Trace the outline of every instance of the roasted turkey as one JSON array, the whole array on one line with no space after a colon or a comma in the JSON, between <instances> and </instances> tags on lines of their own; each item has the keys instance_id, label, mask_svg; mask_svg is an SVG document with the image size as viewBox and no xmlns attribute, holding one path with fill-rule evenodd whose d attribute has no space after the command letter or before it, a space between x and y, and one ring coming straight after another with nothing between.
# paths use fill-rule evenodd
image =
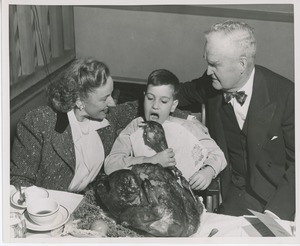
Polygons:
<instances>
[{"instance_id":1,"label":"roasted turkey","mask_svg":"<svg viewBox=\"0 0 300 246\"><path fill-rule=\"evenodd\" d=\"M196 232L200 224L200 216L203 211L203 206L201 202L192 195L190 190L182 184L182 178L187 182L183 177L179 178L180 174L169 168L164 168L159 164L155 164L143 163L145 164L134 165L131 170L119 170L114 172L109 175L102 175L95 183L95 192L100 206L105 207L114 218L121 224L147 233L155 236L168 237L188 237ZM167 148L167 144L165 140L163 129L159 123L145 122L144 131L144 138L145 144L149 143L155 151L161 151Z\"/></svg>"}]
</instances>

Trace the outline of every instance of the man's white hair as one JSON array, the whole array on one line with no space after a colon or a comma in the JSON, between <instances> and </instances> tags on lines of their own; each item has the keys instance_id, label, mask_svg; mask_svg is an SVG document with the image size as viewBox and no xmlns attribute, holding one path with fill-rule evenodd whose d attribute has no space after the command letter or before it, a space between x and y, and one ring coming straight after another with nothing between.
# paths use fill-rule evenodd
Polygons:
<instances>
[{"instance_id":1,"label":"man's white hair","mask_svg":"<svg viewBox=\"0 0 300 246\"><path fill-rule=\"evenodd\" d=\"M237 47L239 47L246 57L254 60L256 53L256 40L254 34L254 29L247 24L243 22L235 21L231 20L227 20L226 22L214 24L211 28L211 29L205 32L205 36L206 40L208 39L211 34L217 33L221 33L225 36L228 36L232 41L236 43Z\"/></svg>"}]
</instances>

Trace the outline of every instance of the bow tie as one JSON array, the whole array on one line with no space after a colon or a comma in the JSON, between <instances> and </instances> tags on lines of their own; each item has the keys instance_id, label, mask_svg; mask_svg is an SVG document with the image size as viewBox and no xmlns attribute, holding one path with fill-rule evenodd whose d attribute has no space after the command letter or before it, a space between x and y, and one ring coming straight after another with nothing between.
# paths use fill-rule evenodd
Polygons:
<instances>
[{"instance_id":1,"label":"bow tie","mask_svg":"<svg viewBox=\"0 0 300 246\"><path fill-rule=\"evenodd\" d=\"M226 103L228 103L232 98L236 98L236 100L241 104L239 105L243 105L247 97L247 94L246 96L245 91L238 91L236 92L224 92L224 98Z\"/></svg>"}]
</instances>

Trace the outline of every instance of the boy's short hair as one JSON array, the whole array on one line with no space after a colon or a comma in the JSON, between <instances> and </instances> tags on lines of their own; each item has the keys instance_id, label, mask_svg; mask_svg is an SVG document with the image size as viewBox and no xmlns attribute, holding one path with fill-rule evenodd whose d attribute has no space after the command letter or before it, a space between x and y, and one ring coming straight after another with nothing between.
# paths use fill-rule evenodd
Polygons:
<instances>
[{"instance_id":1,"label":"boy's short hair","mask_svg":"<svg viewBox=\"0 0 300 246\"><path fill-rule=\"evenodd\" d=\"M174 91L173 96L176 100L179 89L179 80L176 75L169 71L170 70L162 69L157 69L150 73L147 83L147 87L150 85L156 86L163 85L170 85L174 87Z\"/></svg>"}]
</instances>

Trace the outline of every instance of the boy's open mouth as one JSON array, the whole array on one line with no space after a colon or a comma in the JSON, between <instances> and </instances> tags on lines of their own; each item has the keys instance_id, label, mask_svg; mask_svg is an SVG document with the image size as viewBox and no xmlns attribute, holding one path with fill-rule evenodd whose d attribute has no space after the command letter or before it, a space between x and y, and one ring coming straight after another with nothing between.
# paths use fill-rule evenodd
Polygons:
<instances>
[{"instance_id":1,"label":"boy's open mouth","mask_svg":"<svg viewBox=\"0 0 300 246\"><path fill-rule=\"evenodd\" d=\"M159 115L156 113L151 113L149 119L149 120L156 121L159 119Z\"/></svg>"}]
</instances>

